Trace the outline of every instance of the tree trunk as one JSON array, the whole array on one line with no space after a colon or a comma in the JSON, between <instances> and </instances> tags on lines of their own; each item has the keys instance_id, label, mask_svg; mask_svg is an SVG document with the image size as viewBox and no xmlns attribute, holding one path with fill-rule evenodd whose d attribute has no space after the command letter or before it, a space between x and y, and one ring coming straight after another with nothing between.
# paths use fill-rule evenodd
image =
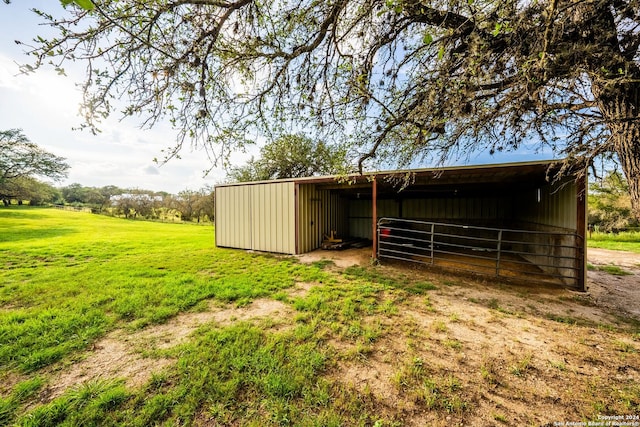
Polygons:
<instances>
[{"instance_id":1,"label":"tree trunk","mask_svg":"<svg viewBox=\"0 0 640 427\"><path fill-rule=\"evenodd\" d=\"M618 134L612 136L614 145L614 149L617 154L628 184L632 207L632 213L636 219L640 220L640 124L637 120L634 122L630 122L622 128Z\"/></svg>"},{"instance_id":2,"label":"tree trunk","mask_svg":"<svg viewBox=\"0 0 640 427\"><path fill-rule=\"evenodd\" d=\"M618 29L611 2L603 1L601 2L585 2L575 8L575 19L582 22L575 33L582 37L575 49L581 47L586 52L592 52L588 61L590 72L592 93L603 118L603 124L607 126L610 132L610 141L601 141L600 144L606 144L608 149L616 153L628 184L632 207L632 213L636 219L640 220L640 67L634 59L637 47L633 48L633 56L629 56L628 48L620 44Z\"/></svg>"},{"instance_id":3,"label":"tree trunk","mask_svg":"<svg viewBox=\"0 0 640 427\"><path fill-rule=\"evenodd\" d=\"M640 220L640 79L633 79L625 83L594 84L593 92L605 121L611 133L611 148L617 155L623 172L628 183L632 207L632 213L636 219Z\"/></svg>"}]
</instances>

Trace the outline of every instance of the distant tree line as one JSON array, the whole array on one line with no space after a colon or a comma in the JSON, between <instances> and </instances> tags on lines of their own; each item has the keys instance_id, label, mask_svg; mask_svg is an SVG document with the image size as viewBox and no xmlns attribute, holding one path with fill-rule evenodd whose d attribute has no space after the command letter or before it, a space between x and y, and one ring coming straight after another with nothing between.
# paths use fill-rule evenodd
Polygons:
<instances>
[{"instance_id":1,"label":"distant tree line","mask_svg":"<svg viewBox=\"0 0 640 427\"><path fill-rule=\"evenodd\" d=\"M39 181L36 177L46 177L55 181L66 177L69 166L64 158L48 152L29 140L20 129L11 129L7 130L0 130L0 199L4 205L8 205L13 198L20 203L24 200L28 200L38 205L55 196L53 187Z\"/></svg>"},{"instance_id":2,"label":"distant tree line","mask_svg":"<svg viewBox=\"0 0 640 427\"><path fill-rule=\"evenodd\" d=\"M50 184L33 178L22 178L11 182L10 196L3 199L5 206L11 203L20 204L27 203L33 206L62 205L90 208L92 212L131 219L168 220L194 221L198 222L213 221L215 215L214 192L213 187L206 186L199 190L184 190L175 195L165 192L158 192L141 189L124 189L116 186L94 187L89 187L76 183L57 188Z\"/></svg>"},{"instance_id":3,"label":"distant tree line","mask_svg":"<svg viewBox=\"0 0 640 427\"><path fill-rule=\"evenodd\" d=\"M60 189L61 202L75 206L91 207L93 213L99 213L133 219L147 219L151 220L168 219L180 219L184 221L213 221L215 215L214 192L212 186L206 186L199 190L184 190L175 195L164 192L155 192L150 190L136 189L123 189L115 186L95 187L85 187L80 184L74 183Z\"/></svg>"},{"instance_id":4,"label":"distant tree line","mask_svg":"<svg viewBox=\"0 0 640 427\"><path fill-rule=\"evenodd\" d=\"M602 177L594 178L590 183L588 201L588 220L590 227L596 230L604 232L614 232L630 230L640 230L640 222L634 216L632 211L631 198L628 191L628 183L621 172L615 170L606 172Z\"/></svg>"},{"instance_id":5,"label":"distant tree line","mask_svg":"<svg viewBox=\"0 0 640 427\"><path fill-rule=\"evenodd\" d=\"M138 189L122 189L115 186L95 187L86 187L78 183L59 188L38 179L42 177L57 181L67 177L69 166L66 159L48 152L29 140L20 129L0 130L0 200L6 207L12 203L21 204L26 202L34 206L51 205L66 205L89 208L95 213L101 213L128 218L161 219L178 218L184 221L214 221L214 190L209 185L197 191L184 190L175 195L164 192L156 192Z\"/></svg>"}]
</instances>

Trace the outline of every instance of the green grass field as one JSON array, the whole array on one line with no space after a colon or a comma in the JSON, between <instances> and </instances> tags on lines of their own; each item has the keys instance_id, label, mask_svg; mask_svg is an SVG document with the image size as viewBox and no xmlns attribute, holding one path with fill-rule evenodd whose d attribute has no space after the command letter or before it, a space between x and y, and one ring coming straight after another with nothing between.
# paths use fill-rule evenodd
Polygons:
<instances>
[{"instance_id":1,"label":"green grass field","mask_svg":"<svg viewBox=\"0 0 640 427\"><path fill-rule=\"evenodd\" d=\"M593 233L587 240L588 247L600 248L605 249L627 251L636 253L640 253L640 232L622 232L617 234L609 233Z\"/></svg>"},{"instance_id":2,"label":"green grass field","mask_svg":"<svg viewBox=\"0 0 640 427\"><path fill-rule=\"evenodd\" d=\"M88 214L47 209L12 208L0 210L0 268L3 272L0 293L0 366L5 376L12 372L30 374L72 356L116 327L141 328L152 323L160 323L180 312L195 308L201 301L212 298L225 302L246 303L254 298L270 295L293 285L295 280L316 280L323 273L317 268L307 268L290 261L268 256L251 256L239 251L214 250L213 227L128 221ZM19 384L0 408L0 425L11 419L13 411L31 392L21 390L42 387L42 381L29 380L24 384ZM114 393L128 401L132 396L121 396L122 388L112 384L104 390L94 391L104 399ZM252 333L254 342L241 344L256 346L266 337L241 328L228 334ZM47 421L42 409L36 413L44 418L36 423L55 425L66 416ZM104 409L92 408L93 412L109 409L111 402Z\"/></svg>"},{"instance_id":3,"label":"green grass field","mask_svg":"<svg viewBox=\"0 0 640 427\"><path fill-rule=\"evenodd\" d=\"M546 402L547 384L566 391L554 416L594 418L596 413L636 413L640 408L640 385L634 381L604 382L638 364L639 322L629 321L616 326L574 321L574 310L586 310L584 303L555 290L547 297L530 288L512 288L407 270L370 267L334 268L330 262L302 264L294 258L215 248L213 226L132 221L84 213L22 207L0 209L0 425L57 426L241 425L246 426L401 426L409 422L433 425L464 425L482 418L524 426L549 417L549 406L532 406L532 402ZM140 360L171 362L154 369L141 384L128 385L126 375L100 379L95 371L54 395L57 379L93 356L114 332L130 338L181 318L211 311L212 304L222 310L242 310L258 301L280 302L291 314L259 320L230 319L202 323L186 339L165 347L125 341ZM530 322L523 330L551 333L533 341L550 343L544 353L554 355L552 360L543 359L516 340L504 348L491 344L503 328L505 341L515 336L509 325ZM607 334L598 345L598 375L584 374L592 349L584 345L595 334ZM555 304L561 309L563 322L554 322L546 311ZM476 338L469 340L455 334L461 330ZM344 376L355 369L355 379ZM307 291L295 293L302 283ZM485 397L501 396L495 403ZM368 384L383 384L377 391Z\"/></svg>"},{"instance_id":4,"label":"green grass field","mask_svg":"<svg viewBox=\"0 0 640 427\"><path fill-rule=\"evenodd\" d=\"M11 315L3 319L0 346L0 363L28 372L56 361L70 352L79 349L117 325L138 328L163 321L179 312L187 310L206 298L216 298L222 301L239 301L269 295L313 273L293 263L262 256L249 261L243 252L214 250L213 227L128 221L82 213L22 209L0 211L0 260L3 272L3 285L0 291L0 305L11 308Z\"/></svg>"}]
</instances>

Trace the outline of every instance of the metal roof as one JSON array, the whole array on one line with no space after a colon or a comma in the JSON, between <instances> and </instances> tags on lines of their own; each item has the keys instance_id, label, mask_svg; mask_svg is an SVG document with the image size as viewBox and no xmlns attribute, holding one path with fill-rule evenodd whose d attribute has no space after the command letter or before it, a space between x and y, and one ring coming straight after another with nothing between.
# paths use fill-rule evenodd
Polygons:
<instances>
[{"instance_id":1,"label":"metal roof","mask_svg":"<svg viewBox=\"0 0 640 427\"><path fill-rule=\"evenodd\" d=\"M291 178L272 180L220 184L215 187L254 185L281 182L293 182L301 184L332 184L341 187L368 183L374 178L382 178L387 181L398 180L409 176L413 185L439 185L493 183L505 182L510 180L525 181L534 181L546 180L547 171L562 160L546 160L538 161L492 164L470 165L381 171L372 171L361 174L356 173L347 175L318 176L298 178Z\"/></svg>"}]
</instances>

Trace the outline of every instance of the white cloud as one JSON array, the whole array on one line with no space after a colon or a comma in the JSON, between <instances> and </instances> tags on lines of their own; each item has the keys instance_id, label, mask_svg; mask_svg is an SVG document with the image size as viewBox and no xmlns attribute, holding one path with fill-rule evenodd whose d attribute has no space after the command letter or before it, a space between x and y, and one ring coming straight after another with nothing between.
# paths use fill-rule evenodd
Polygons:
<instances>
[{"instance_id":1,"label":"white cloud","mask_svg":"<svg viewBox=\"0 0 640 427\"><path fill-rule=\"evenodd\" d=\"M121 121L115 116L103 121L100 134L94 135L86 131L72 131L82 123L78 113L82 97L71 77L61 76L51 70L42 69L31 75L19 75L15 60L0 52L0 129L21 128L27 137L44 148L67 159L71 166L69 177L62 185L76 182L88 186L116 185L127 188L141 188L176 193L186 188L198 189L207 184L212 184L223 179L224 173L218 170L212 172L211 176L203 179L202 172L211 166L204 152L183 150L180 160L176 159L161 167L154 166L153 159L163 157L161 150L174 144L175 133L168 125L161 123L155 128L150 130L139 129L137 123L129 120Z\"/></svg>"},{"instance_id":2,"label":"white cloud","mask_svg":"<svg viewBox=\"0 0 640 427\"><path fill-rule=\"evenodd\" d=\"M14 76L19 73L18 67L12 59L0 53L0 88L4 89L15 90L18 83Z\"/></svg>"},{"instance_id":3,"label":"white cloud","mask_svg":"<svg viewBox=\"0 0 640 427\"><path fill-rule=\"evenodd\" d=\"M173 160L162 166L155 164L152 159L163 157L162 149L173 146L176 134L168 124L159 123L153 130L141 130L135 120L118 121L118 113L104 121L101 126L102 133L94 135L86 131L72 131L83 122L78 113L82 97L77 85L84 76L84 64L76 63L64 64L68 77L58 75L56 71L46 67L28 75L19 75L19 63L29 62L29 58L24 55L24 45L15 45L15 39L27 42L38 34L47 35L48 28L39 25L41 21L28 9L32 7L51 12L55 15L60 14L61 9L59 1L43 0L29 0L3 5L0 14L0 26L4 34L0 41L0 130L20 128L29 139L49 151L66 158L71 166L68 179L59 185L66 185L76 182L88 186L116 185L125 188L139 188L176 193L186 188L198 189L207 184L213 184L224 179L224 172L216 168L206 179L202 172L211 166L205 153L186 149L181 152L181 159Z\"/></svg>"}]
</instances>

